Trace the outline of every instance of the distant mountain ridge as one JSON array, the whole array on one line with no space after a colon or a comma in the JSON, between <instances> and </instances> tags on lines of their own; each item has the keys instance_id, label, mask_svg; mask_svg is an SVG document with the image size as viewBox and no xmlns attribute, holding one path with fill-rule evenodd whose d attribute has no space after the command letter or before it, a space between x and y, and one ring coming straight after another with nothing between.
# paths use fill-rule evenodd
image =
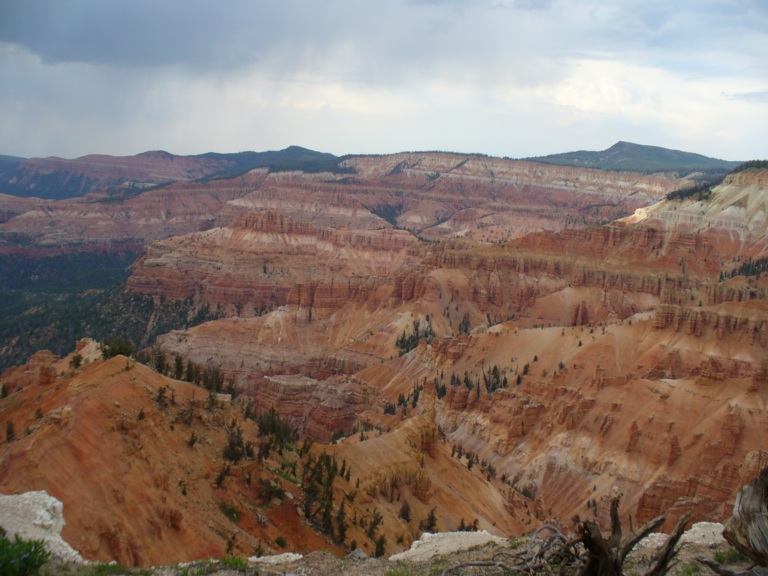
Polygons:
<instances>
[{"instance_id":1,"label":"distant mountain ridge","mask_svg":"<svg viewBox=\"0 0 768 576\"><path fill-rule=\"evenodd\" d=\"M700 154L654 146L637 144L624 141L620 141L607 149L600 151L589 151L583 150L528 158L528 160L552 164L565 165L606 170L622 170L648 173L657 172L677 172L682 174L696 172L727 172L741 165L741 161L729 161L708 157Z\"/></svg>"},{"instance_id":2,"label":"distant mountain ridge","mask_svg":"<svg viewBox=\"0 0 768 576\"><path fill-rule=\"evenodd\" d=\"M76 197L107 188L121 186L136 186L143 187L181 180L196 180L232 177L256 168L267 168L274 171L301 170L306 172L337 171L339 158L332 154L320 152L296 146L290 146L282 150L261 152L211 153L189 156L179 156L160 150L150 151L130 156L88 155L73 159L65 159L56 157L27 159L10 156L0 156L0 192L23 197L38 197L48 199L62 199Z\"/></svg>"},{"instance_id":3,"label":"distant mountain ridge","mask_svg":"<svg viewBox=\"0 0 768 576\"><path fill-rule=\"evenodd\" d=\"M38 197L48 199L67 199L106 189L140 189L173 181L205 181L213 179L234 177L256 168L266 168L272 171L334 172L353 172L343 160L362 156L358 155L337 156L297 146L290 146L281 150L259 152L213 153L183 156L160 150L149 151L130 156L116 156L93 154L71 159L54 157L29 159L0 155L0 193L24 197ZM526 159L551 164L612 171L619 170L645 173L670 172L683 176L696 172L724 174L742 164L687 152L620 141L604 151L577 151ZM472 157L491 157L472 153Z\"/></svg>"}]
</instances>

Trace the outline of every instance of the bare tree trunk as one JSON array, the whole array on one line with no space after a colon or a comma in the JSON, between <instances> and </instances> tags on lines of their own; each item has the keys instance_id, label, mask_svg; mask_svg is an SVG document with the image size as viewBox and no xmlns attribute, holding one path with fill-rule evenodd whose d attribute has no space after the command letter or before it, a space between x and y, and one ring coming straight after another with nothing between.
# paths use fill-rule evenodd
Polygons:
<instances>
[{"instance_id":1,"label":"bare tree trunk","mask_svg":"<svg viewBox=\"0 0 768 576\"><path fill-rule=\"evenodd\" d=\"M622 576L625 559L637 543L664 523L665 517L661 516L654 518L622 542L622 530L619 514L620 495L612 497L610 510L611 526L611 533L608 539L604 538L597 524L593 521L580 522L577 528L580 538L587 552L586 563L578 576ZM676 553L675 548L689 520L689 515L687 514L681 518L666 545L656 556L653 565L645 576L661 576L667 573L671 563Z\"/></svg>"},{"instance_id":2,"label":"bare tree trunk","mask_svg":"<svg viewBox=\"0 0 768 576\"><path fill-rule=\"evenodd\" d=\"M735 502L732 516L728 521L725 528L724 536L735 548L755 562L759 566L768 567L768 468L765 468L757 478L740 489Z\"/></svg>"}]
</instances>

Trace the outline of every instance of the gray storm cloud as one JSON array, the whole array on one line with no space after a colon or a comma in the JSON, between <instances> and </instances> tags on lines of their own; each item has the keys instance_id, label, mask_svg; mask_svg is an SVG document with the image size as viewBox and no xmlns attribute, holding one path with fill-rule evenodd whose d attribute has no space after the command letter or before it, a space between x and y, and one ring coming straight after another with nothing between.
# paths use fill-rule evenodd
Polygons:
<instances>
[{"instance_id":1,"label":"gray storm cloud","mask_svg":"<svg viewBox=\"0 0 768 576\"><path fill-rule=\"evenodd\" d=\"M603 147L621 139L685 148L719 156L739 158L767 155L763 137L768 121L765 98L727 96L764 93L768 87L768 11L764 2L615 2L411 0L372 2L329 0L321 3L307 0L203 2L199 1L52 1L0 2L0 153L28 155L75 155L95 151L126 153L161 147L177 152L273 148L293 143L339 152L437 148L522 156L572 148Z\"/></svg>"}]
</instances>

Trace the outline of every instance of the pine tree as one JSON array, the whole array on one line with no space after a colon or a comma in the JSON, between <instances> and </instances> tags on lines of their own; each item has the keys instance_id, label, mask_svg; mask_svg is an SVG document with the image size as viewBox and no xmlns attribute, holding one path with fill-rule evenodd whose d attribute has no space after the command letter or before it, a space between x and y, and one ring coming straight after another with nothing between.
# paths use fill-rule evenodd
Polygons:
<instances>
[{"instance_id":1,"label":"pine tree","mask_svg":"<svg viewBox=\"0 0 768 576\"><path fill-rule=\"evenodd\" d=\"M399 514L400 518L407 522L411 522L411 508L408 500L403 500L401 505Z\"/></svg>"},{"instance_id":2,"label":"pine tree","mask_svg":"<svg viewBox=\"0 0 768 576\"><path fill-rule=\"evenodd\" d=\"M420 523L420 529L424 532L434 532L437 527L436 509L432 508L429 513L426 519Z\"/></svg>"},{"instance_id":3,"label":"pine tree","mask_svg":"<svg viewBox=\"0 0 768 576\"><path fill-rule=\"evenodd\" d=\"M184 366L182 358L178 355L176 355L174 365L174 378L177 380L181 380L183 376L184 370Z\"/></svg>"},{"instance_id":4,"label":"pine tree","mask_svg":"<svg viewBox=\"0 0 768 576\"><path fill-rule=\"evenodd\" d=\"M194 383L196 380L196 368L193 362L188 359L187 361L185 374L184 378L187 382Z\"/></svg>"},{"instance_id":5,"label":"pine tree","mask_svg":"<svg viewBox=\"0 0 768 576\"><path fill-rule=\"evenodd\" d=\"M322 506L322 530L332 538L333 536L332 509L332 500L327 498L324 494Z\"/></svg>"},{"instance_id":6,"label":"pine tree","mask_svg":"<svg viewBox=\"0 0 768 576\"><path fill-rule=\"evenodd\" d=\"M384 555L386 547L386 539L384 535L382 535L376 540L375 557L381 557Z\"/></svg>"},{"instance_id":7,"label":"pine tree","mask_svg":"<svg viewBox=\"0 0 768 576\"><path fill-rule=\"evenodd\" d=\"M376 509L374 509L371 518L367 531L369 538L374 539L380 525L383 519L383 517L380 512Z\"/></svg>"},{"instance_id":8,"label":"pine tree","mask_svg":"<svg viewBox=\"0 0 768 576\"><path fill-rule=\"evenodd\" d=\"M345 542L346 536L347 525L346 520L345 501L343 498L341 502L336 516L337 530L337 541L342 544Z\"/></svg>"}]
</instances>

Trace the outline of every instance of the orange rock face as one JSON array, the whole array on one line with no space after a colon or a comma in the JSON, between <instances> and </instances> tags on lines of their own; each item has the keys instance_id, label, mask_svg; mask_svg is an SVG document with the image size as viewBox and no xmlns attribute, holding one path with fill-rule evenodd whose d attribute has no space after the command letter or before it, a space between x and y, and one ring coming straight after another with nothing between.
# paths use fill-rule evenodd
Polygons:
<instances>
[{"instance_id":1,"label":"orange rock face","mask_svg":"<svg viewBox=\"0 0 768 576\"><path fill-rule=\"evenodd\" d=\"M258 488L260 479L284 482L269 470L277 465L274 461L234 463L221 487L214 481L224 465L222 450L226 442L224 426L237 418L247 439L256 441L256 423L241 418L240 410L231 405L207 410L199 387L167 378L121 356L107 361L95 360L74 373L68 370L45 380L29 380L0 403L3 422L14 422L18 436L0 447L0 491L7 494L44 489L63 502L66 525L62 536L88 559L105 561L116 560L127 565L157 564L222 556L228 552L248 556L260 544L268 550L278 535L282 535L293 549L306 551L321 548L336 551L335 545L311 529L290 505L264 507ZM221 512L221 501L234 505L242 517L236 524ZM167 404L161 405L157 400L160 388L165 387ZM26 370L31 372L44 360L40 354ZM299 497L299 488L285 482L285 488ZM14 379L17 374L4 374L1 380ZM198 440L190 446L192 432Z\"/></svg>"},{"instance_id":2,"label":"orange rock face","mask_svg":"<svg viewBox=\"0 0 768 576\"><path fill-rule=\"evenodd\" d=\"M197 298L213 306L235 307L249 315L287 304L297 306L308 320L324 318L350 300L364 301L374 293L378 285L400 266L410 260L409 249L417 245L417 240L409 233L393 229L348 231L324 229L296 221L272 211L239 216L231 226L174 238L150 246L145 257L137 264L128 286L131 290L157 296L176 298Z\"/></svg>"}]
</instances>

